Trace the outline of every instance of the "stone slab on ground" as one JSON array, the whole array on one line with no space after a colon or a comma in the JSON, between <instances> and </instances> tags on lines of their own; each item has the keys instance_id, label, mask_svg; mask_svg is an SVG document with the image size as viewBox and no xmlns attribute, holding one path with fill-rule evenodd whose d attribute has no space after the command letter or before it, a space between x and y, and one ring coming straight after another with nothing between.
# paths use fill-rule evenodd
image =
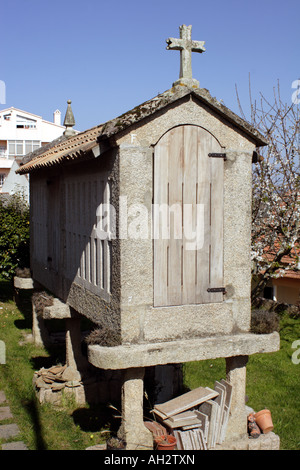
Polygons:
<instances>
[{"instance_id":1,"label":"stone slab on ground","mask_svg":"<svg viewBox=\"0 0 300 470\"><path fill-rule=\"evenodd\" d=\"M4 392L2 391L0 391L0 404L2 404L6 402L6 397Z\"/></svg>"},{"instance_id":2,"label":"stone slab on ground","mask_svg":"<svg viewBox=\"0 0 300 470\"><path fill-rule=\"evenodd\" d=\"M13 416L12 414L9 406L3 406L1 407L0 408L0 421L2 421L8 419L13 418Z\"/></svg>"},{"instance_id":3,"label":"stone slab on ground","mask_svg":"<svg viewBox=\"0 0 300 470\"><path fill-rule=\"evenodd\" d=\"M4 425L0 425L0 439L8 439L12 437L14 437L20 433L20 431L17 425L15 424L8 424Z\"/></svg>"},{"instance_id":4,"label":"stone slab on ground","mask_svg":"<svg viewBox=\"0 0 300 470\"><path fill-rule=\"evenodd\" d=\"M2 450L29 450L23 441L15 441L17 442L13 442L7 443L2 445Z\"/></svg>"},{"instance_id":5,"label":"stone slab on ground","mask_svg":"<svg viewBox=\"0 0 300 470\"><path fill-rule=\"evenodd\" d=\"M88 450L106 450L106 444L99 444L97 445L91 446L85 449Z\"/></svg>"}]
</instances>

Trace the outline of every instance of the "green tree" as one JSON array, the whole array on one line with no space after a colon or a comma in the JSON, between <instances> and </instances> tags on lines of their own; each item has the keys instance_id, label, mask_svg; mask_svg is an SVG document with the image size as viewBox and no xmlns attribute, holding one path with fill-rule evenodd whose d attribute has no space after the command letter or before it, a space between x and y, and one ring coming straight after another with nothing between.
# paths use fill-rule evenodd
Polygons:
<instances>
[{"instance_id":1,"label":"green tree","mask_svg":"<svg viewBox=\"0 0 300 470\"><path fill-rule=\"evenodd\" d=\"M0 198L0 277L7 279L11 279L14 275L17 267L22 268L29 267L29 239L30 235L29 230L29 206L22 195L23 194L16 194L5 198Z\"/></svg>"}]
</instances>

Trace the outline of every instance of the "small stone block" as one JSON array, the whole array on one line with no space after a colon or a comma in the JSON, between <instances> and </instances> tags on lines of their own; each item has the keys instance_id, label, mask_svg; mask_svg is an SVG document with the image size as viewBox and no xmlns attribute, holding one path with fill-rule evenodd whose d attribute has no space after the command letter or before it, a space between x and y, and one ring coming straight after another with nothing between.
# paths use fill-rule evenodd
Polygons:
<instances>
[{"instance_id":1,"label":"small stone block","mask_svg":"<svg viewBox=\"0 0 300 470\"><path fill-rule=\"evenodd\" d=\"M13 418L13 416L11 412L9 407L7 406L3 406L5 407L0 407L0 421L1 421L8 419Z\"/></svg>"},{"instance_id":2,"label":"small stone block","mask_svg":"<svg viewBox=\"0 0 300 470\"><path fill-rule=\"evenodd\" d=\"M33 289L34 287L34 283L33 279L29 278L26 278L14 277L14 287L18 289Z\"/></svg>"},{"instance_id":3,"label":"small stone block","mask_svg":"<svg viewBox=\"0 0 300 470\"><path fill-rule=\"evenodd\" d=\"M8 424L6 425L0 425L0 439L8 439L15 436L19 434L20 431L17 425L15 424Z\"/></svg>"},{"instance_id":4,"label":"small stone block","mask_svg":"<svg viewBox=\"0 0 300 470\"><path fill-rule=\"evenodd\" d=\"M92 446L91 446L85 449L88 450L93 450L91 451L98 450L106 450L106 444L100 444Z\"/></svg>"},{"instance_id":5,"label":"small stone block","mask_svg":"<svg viewBox=\"0 0 300 470\"><path fill-rule=\"evenodd\" d=\"M0 404L5 403L6 401L6 397L4 392L2 391L0 391Z\"/></svg>"}]
</instances>

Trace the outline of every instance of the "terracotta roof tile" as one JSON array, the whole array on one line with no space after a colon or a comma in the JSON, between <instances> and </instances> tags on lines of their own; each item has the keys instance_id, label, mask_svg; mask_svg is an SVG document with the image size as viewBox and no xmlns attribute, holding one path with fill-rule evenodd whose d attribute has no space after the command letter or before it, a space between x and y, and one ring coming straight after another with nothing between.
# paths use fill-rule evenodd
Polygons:
<instances>
[{"instance_id":1,"label":"terracotta roof tile","mask_svg":"<svg viewBox=\"0 0 300 470\"><path fill-rule=\"evenodd\" d=\"M103 138L108 138L126 129L131 125L147 117L180 99L190 95L194 97L218 114L232 123L238 128L248 135L258 146L267 145L267 141L257 130L210 95L209 91L201 88L193 89L184 86L178 86L171 89L138 106L119 117L100 125L63 140L56 145L48 147L45 152L41 152L29 161L25 159L25 164L16 172L21 174L28 173L33 170L49 166L60 163L64 160L74 159L83 154L97 145L98 139Z\"/></svg>"}]
</instances>

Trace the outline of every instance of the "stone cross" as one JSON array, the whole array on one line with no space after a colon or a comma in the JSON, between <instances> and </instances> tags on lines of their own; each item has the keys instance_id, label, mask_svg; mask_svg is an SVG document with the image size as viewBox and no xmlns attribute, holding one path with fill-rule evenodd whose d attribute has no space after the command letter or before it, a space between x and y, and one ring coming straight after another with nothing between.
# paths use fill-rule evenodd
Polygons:
<instances>
[{"instance_id":1,"label":"stone cross","mask_svg":"<svg viewBox=\"0 0 300 470\"><path fill-rule=\"evenodd\" d=\"M179 79L172 85L178 85L178 84L190 86L195 87L199 87L199 82L192 77L192 52L199 52L201 53L205 51L204 44L206 43L203 41L193 41L191 38L191 34L192 26L183 25L179 27L180 33L180 39L174 38L168 38L166 41L168 45L167 48L169 50L180 50L180 75Z\"/></svg>"}]
</instances>

